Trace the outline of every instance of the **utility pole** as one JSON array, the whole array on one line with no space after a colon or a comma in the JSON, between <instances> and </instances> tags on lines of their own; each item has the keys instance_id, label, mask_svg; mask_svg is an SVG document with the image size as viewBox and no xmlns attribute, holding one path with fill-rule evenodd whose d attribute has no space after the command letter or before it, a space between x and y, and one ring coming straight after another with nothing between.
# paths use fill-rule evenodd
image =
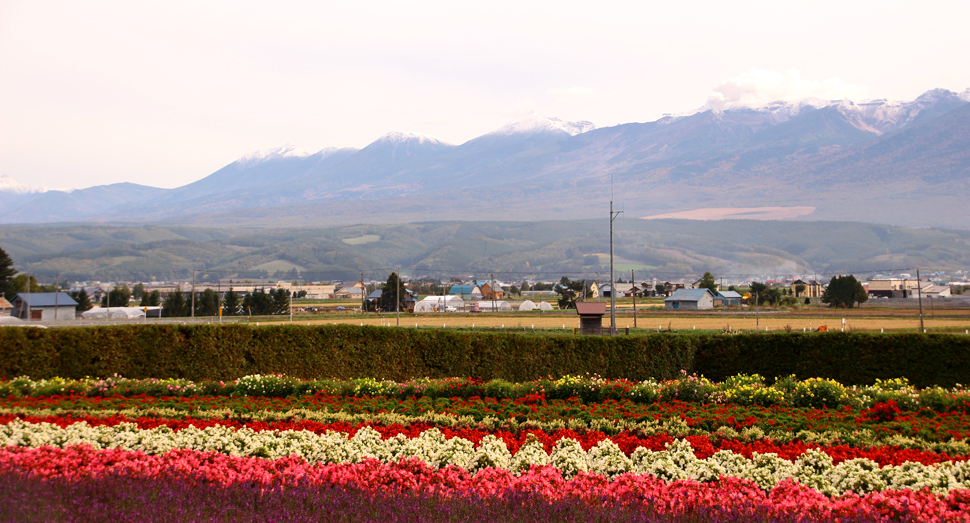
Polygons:
<instances>
[{"instance_id":1,"label":"utility pole","mask_svg":"<svg viewBox=\"0 0 970 523\"><path fill-rule=\"evenodd\" d=\"M361 291L362 301L361 314L363 315L365 310L366 292L366 288L364 287L363 280L363 274L361 271L360 276Z\"/></svg>"},{"instance_id":2,"label":"utility pole","mask_svg":"<svg viewBox=\"0 0 970 523\"><path fill-rule=\"evenodd\" d=\"M396 324L399 328L400 316L400 299L401 281L400 283L401 275L401 270L398 266L397 273L397 287L395 299Z\"/></svg>"},{"instance_id":3,"label":"utility pole","mask_svg":"<svg viewBox=\"0 0 970 523\"><path fill-rule=\"evenodd\" d=\"M191 318L194 320L196 291L195 287L196 275L196 269L192 269L192 288L191 311Z\"/></svg>"},{"instance_id":4,"label":"utility pole","mask_svg":"<svg viewBox=\"0 0 970 523\"><path fill-rule=\"evenodd\" d=\"M919 304L920 329L920 333L925 333L921 295L921 284L919 270L917 267L917 284Z\"/></svg>"},{"instance_id":5,"label":"utility pole","mask_svg":"<svg viewBox=\"0 0 970 523\"><path fill-rule=\"evenodd\" d=\"M759 303L760 293L755 293L756 301L756 332L760 332L759 311L758 305Z\"/></svg>"},{"instance_id":6,"label":"utility pole","mask_svg":"<svg viewBox=\"0 0 970 523\"><path fill-rule=\"evenodd\" d=\"M293 321L293 307L292 303L293 293L292 285L291 287L288 291L289 297L289 321L292 325Z\"/></svg>"},{"instance_id":7,"label":"utility pole","mask_svg":"<svg viewBox=\"0 0 970 523\"><path fill-rule=\"evenodd\" d=\"M494 279L493 274L490 273L490 292L492 312L496 312L495 309L495 298L494 283Z\"/></svg>"},{"instance_id":8,"label":"utility pole","mask_svg":"<svg viewBox=\"0 0 970 523\"><path fill-rule=\"evenodd\" d=\"M57 285L57 281L55 278L55 301L54 318L55 322L58 318L58 306L59 290L59 286Z\"/></svg>"},{"instance_id":9,"label":"utility pole","mask_svg":"<svg viewBox=\"0 0 970 523\"><path fill-rule=\"evenodd\" d=\"M637 328L637 317L636 300L637 286L635 280L635 273L633 269L631 269L631 282L633 286L632 288L633 302L633 310L634 328Z\"/></svg>"},{"instance_id":10,"label":"utility pole","mask_svg":"<svg viewBox=\"0 0 970 523\"><path fill-rule=\"evenodd\" d=\"M616 327L615 308L616 310L615 297L616 292L615 285L614 260L613 222L623 211L614 212L613 208L612 191L612 180L611 182L610 220L610 275L611 313L610 336L616 336L617 332Z\"/></svg>"},{"instance_id":11,"label":"utility pole","mask_svg":"<svg viewBox=\"0 0 970 523\"><path fill-rule=\"evenodd\" d=\"M30 296L30 275L26 275L26 284L25 282L26 290L26 313L24 319L29 320L31 319Z\"/></svg>"}]
</instances>

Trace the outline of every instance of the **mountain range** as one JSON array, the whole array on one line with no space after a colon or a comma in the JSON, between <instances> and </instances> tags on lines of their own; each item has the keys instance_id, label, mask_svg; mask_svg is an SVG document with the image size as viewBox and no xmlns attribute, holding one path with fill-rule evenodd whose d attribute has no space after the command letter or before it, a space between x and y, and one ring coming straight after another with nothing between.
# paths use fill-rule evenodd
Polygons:
<instances>
[{"instance_id":1,"label":"mountain range","mask_svg":"<svg viewBox=\"0 0 970 523\"><path fill-rule=\"evenodd\" d=\"M912 101L869 100L862 102L810 99L773 103L760 107L733 106L665 116L655 121L598 128L589 122L568 122L532 114L458 146L415 133L388 133L362 149L328 148L311 154L290 145L247 154L201 180L171 190L124 183L68 191L33 189L7 177L0 177L0 223L101 222L228 226L336 225L354 223L395 223L432 220L521 220L602 217L611 198L630 217L714 208L801 207L815 210L799 219L855 221L910 226L940 226L970 229L970 89L959 93L934 88Z\"/></svg>"}]
</instances>

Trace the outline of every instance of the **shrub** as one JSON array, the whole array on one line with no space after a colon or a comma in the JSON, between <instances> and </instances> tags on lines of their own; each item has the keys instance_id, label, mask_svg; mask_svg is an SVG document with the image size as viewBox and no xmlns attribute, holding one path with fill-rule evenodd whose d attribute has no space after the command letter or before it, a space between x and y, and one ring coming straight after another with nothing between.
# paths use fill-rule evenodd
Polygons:
<instances>
[{"instance_id":1,"label":"shrub","mask_svg":"<svg viewBox=\"0 0 970 523\"><path fill-rule=\"evenodd\" d=\"M824 407L833 408L847 403L849 396L846 390L842 385L835 381L818 378L811 378L796 385L792 393L792 405L799 407L808 407L819 408Z\"/></svg>"}]
</instances>

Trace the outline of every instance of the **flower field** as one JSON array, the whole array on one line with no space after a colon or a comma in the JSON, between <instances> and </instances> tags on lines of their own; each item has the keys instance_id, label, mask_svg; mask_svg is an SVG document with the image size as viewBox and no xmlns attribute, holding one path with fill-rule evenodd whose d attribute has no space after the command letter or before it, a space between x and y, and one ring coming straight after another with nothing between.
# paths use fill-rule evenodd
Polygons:
<instances>
[{"instance_id":1,"label":"flower field","mask_svg":"<svg viewBox=\"0 0 970 523\"><path fill-rule=\"evenodd\" d=\"M299 381L282 376L248 376L230 383L124 379L50 380L13 379L0 383L0 506L16 507L0 520L23 521L151 520L422 521L940 521L970 521L970 393L963 387L914 389L904 379L883 381L867 387L846 387L829 380L774 379L770 385L761 376L738 376L717 384L685 373L678 381L637 383L576 376L522 383L466 379L414 380L404 383L358 380Z\"/></svg>"}]
</instances>

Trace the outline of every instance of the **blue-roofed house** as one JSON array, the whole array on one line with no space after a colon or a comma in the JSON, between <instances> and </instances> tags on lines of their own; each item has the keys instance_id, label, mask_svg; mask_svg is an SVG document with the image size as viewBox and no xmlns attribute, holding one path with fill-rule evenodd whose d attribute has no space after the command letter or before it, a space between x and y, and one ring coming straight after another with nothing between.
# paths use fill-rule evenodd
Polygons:
<instances>
[{"instance_id":1,"label":"blue-roofed house","mask_svg":"<svg viewBox=\"0 0 970 523\"><path fill-rule=\"evenodd\" d=\"M78 304L67 292L49 292L47 293L20 293L15 296L13 303L15 316L25 320L74 320L76 315L76 308Z\"/></svg>"},{"instance_id":2,"label":"blue-roofed house","mask_svg":"<svg viewBox=\"0 0 970 523\"><path fill-rule=\"evenodd\" d=\"M712 309L714 306L714 294L706 288L700 289L679 289L664 301L666 310L689 310Z\"/></svg>"},{"instance_id":3,"label":"blue-roofed house","mask_svg":"<svg viewBox=\"0 0 970 523\"><path fill-rule=\"evenodd\" d=\"M741 306L743 297L735 291L731 291L719 291L715 297L715 300L720 300L720 305L725 306Z\"/></svg>"},{"instance_id":4,"label":"blue-roofed house","mask_svg":"<svg viewBox=\"0 0 970 523\"><path fill-rule=\"evenodd\" d=\"M464 301L475 300L481 300L483 296L481 289L476 284L458 284L450 286L448 294L452 296L460 296Z\"/></svg>"}]
</instances>

